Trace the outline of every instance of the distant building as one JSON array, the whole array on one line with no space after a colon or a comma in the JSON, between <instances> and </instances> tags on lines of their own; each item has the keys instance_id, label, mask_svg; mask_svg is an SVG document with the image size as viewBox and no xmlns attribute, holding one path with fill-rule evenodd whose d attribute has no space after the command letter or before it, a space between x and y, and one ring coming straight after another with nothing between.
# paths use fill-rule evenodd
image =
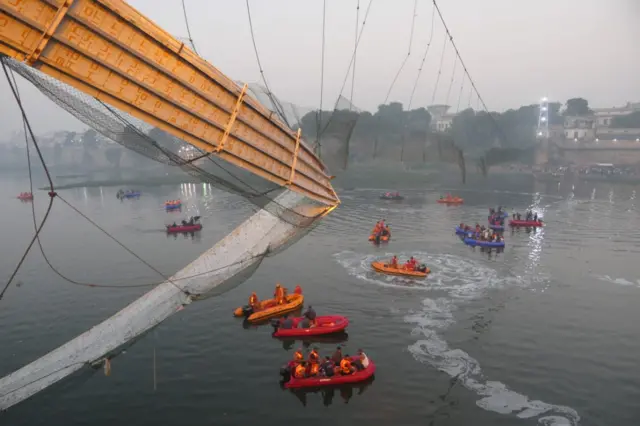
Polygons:
<instances>
[{"instance_id":1,"label":"distant building","mask_svg":"<svg viewBox=\"0 0 640 426\"><path fill-rule=\"evenodd\" d=\"M578 116L567 116L564 120L564 133L565 139L571 139L575 141L595 140L595 118L590 116L586 117Z\"/></svg>"},{"instance_id":2,"label":"distant building","mask_svg":"<svg viewBox=\"0 0 640 426\"><path fill-rule=\"evenodd\" d=\"M596 122L596 127L609 127L612 123L613 119L618 116L627 115L640 110L640 103L634 103L628 102L625 106L621 107L603 108L594 108L593 111Z\"/></svg>"},{"instance_id":3,"label":"distant building","mask_svg":"<svg viewBox=\"0 0 640 426\"><path fill-rule=\"evenodd\" d=\"M440 105L433 105L426 107L431 116L431 121L430 126L432 130L443 132L451 128L453 123L453 118L457 115L455 114L447 113L450 107L449 105L438 104Z\"/></svg>"}]
</instances>

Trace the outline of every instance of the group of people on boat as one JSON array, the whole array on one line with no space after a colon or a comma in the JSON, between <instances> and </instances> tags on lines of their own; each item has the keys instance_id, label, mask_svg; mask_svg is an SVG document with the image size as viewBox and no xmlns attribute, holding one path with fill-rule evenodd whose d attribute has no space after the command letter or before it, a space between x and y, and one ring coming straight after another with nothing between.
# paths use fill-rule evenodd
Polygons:
<instances>
[{"instance_id":1,"label":"group of people on boat","mask_svg":"<svg viewBox=\"0 0 640 426\"><path fill-rule=\"evenodd\" d=\"M532 221L536 222L541 221L538 216L538 214L530 210L525 212L525 218L524 220L528 221ZM515 220L522 220L522 215L518 212L519 213L514 213L512 217L514 221Z\"/></svg>"},{"instance_id":2,"label":"group of people on boat","mask_svg":"<svg viewBox=\"0 0 640 426\"><path fill-rule=\"evenodd\" d=\"M181 200L170 200L165 202L165 206L174 206L181 205Z\"/></svg>"},{"instance_id":3,"label":"group of people on boat","mask_svg":"<svg viewBox=\"0 0 640 426\"><path fill-rule=\"evenodd\" d=\"M18 197L19 198L28 198L33 197L33 194L30 192L21 192Z\"/></svg>"},{"instance_id":4,"label":"group of people on boat","mask_svg":"<svg viewBox=\"0 0 640 426\"><path fill-rule=\"evenodd\" d=\"M174 221L172 225L168 226L170 228L175 228L180 226L184 227L196 225L200 218L200 216L192 216L188 221L183 219L181 222L181 225L177 225L176 221L175 223Z\"/></svg>"},{"instance_id":5,"label":"group of people on boat","mask_svg":"<svg viewBox=\"0 0 640 426\"><path fill-rule=\"evenodd\" d=\"M396 198L400 197L400 193L398 192L386 192L385 194L384 192L384 197L389 198Z\"/></svg>"},{"instance_id":6,"label":"group of people on boat","mask_svg":"<svg viewBox=\"0 0 640 426\"><path fill-rule=\"evenodd\" d=\"M390 235L390 231L389 226L385 223L385 219L383 219L376 223L371 234L377 237L389 236Z\"/></svg>"},{"instance_id":7,"label":"group of people on boat","mask_svg":"<svg viewBox=\"0 0 640 426\"><path fill-rule=\"evenodd\" d=\"M281 305L287 303L288 289L280 284L281 283L276 283L274 294L274 300L277 305ZM248 304L256 311L261 308L261 304L256 293L253 291L249 298ZM310 305L308 311L304 314L308 314L308 318L311 318L315 322L316 316ZM294 292L296 294L301 294L302 290L300 286L296 285ZM285 314L285 318L287 317Z\"/></svg>"},{"instance_id":8,"label":"group of people on boat","mask_svg":"<svg viewBox=\"0 0 640 426\"><path fill-rule=\"evenodd\" d=\"M412 256L402 265L398 262L398 258L395 254L390 261L388 265L391 268L400 269L408 271L416 271L423 272L426 270L426 266L421 264Z\"/></svg>"},{"instance_id":9,"label":"group of people on boat","mask_svg":"<svg viewBox=\"0 0 640 426\"><path fill-rule=\"evenodd\" d=\"M465 223L460 223L459 228L465 231L467 236L474 239L478 241L496 242L500 242L504 241L504 237L499 233L495 232L491 229L477 223L473 229L468 225L463 224Z\"/></svg>"},{"instance_id":10,"label":"group of people on boat","mask_svg":"<svg viewBox=\"0 0 640 426\"><path fill-rule=\"evenodd\" d=\"M298 328L312 328L317 326L317 315L311 304L303 314L304 319L298 323ZM294 328L294 323L292 318L287 314L285 314L282 321L279 324L279 328L284 329L290 329Z\"/></svg>"},{"instance_id":11,"label":"group of people on boat","mask_svg":"<svg viewBox=\"0 0 640 426\"><path fill-rule=\"evenodd\" d=\"M449 193L447 193L446 196L440 196L440 200L452 200L457 198L455 197L454 197Z\"/></svg>"},{"instance_id":12,"label":"group of people on boat","mask_svg":"<svg viewBox=\"0 0 640 426\"><path fill-rule=\"evenodd\" d=\"M301 348L294 353L294 364L291 372L293 376L298 379L313 377L332 377L336 375L349 375L365 369L369 366L369 359L362 349L358 349L357 359L353 359L349 354L343 355L340 345L332 356L325 356L322 361L317 347L313 348L306 360L303 352Z\"/></svg>"},{"instance_id":13,"label":"group of people on boat","mask_svg":"<svg viewBox=\"0 0 640 426\"><path fill-rule=\"evenodd\" d=\"M490 208L489 211L489 215L488 220L491 225L498 226L504 226L504 220L505 216L509 216L504 213L502 206L498 206L498 208L496 209Z\"/></svg>"}]
</instances>

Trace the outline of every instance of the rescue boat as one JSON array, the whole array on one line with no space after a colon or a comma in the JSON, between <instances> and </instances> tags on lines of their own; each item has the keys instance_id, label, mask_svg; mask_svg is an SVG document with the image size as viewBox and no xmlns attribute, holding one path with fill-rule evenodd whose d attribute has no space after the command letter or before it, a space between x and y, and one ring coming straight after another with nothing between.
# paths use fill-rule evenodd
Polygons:
<instances>
[{"instance_id":1,"label":"rescue boat","mask_svg":"<svg viewBox=\"0 0 640 426\"><path fill-rule=\"evenodd\" d=\"M182 233L193 232L198 231L202 229L202 225L198 223L197 224L189 225L183 225L173 226L167 225L166 230L167 233Z\"/></svg>"},{"instance_id":2,"label":"rescue boat","mask_svg":"<svg viewBox=\"0 0 640 426\"><path fill-rule=\"evenodd\" d=\"M283 378L285 388L309 388L350 384L363 382L371 378L375 373L376 367L373 361L369 358L369 363L366 368L348 375L336 374L330 377L322 376L317 376L302 378L294 378L291 372L295 366L295 361L290 361L287 365L281 369L281 374ZM352 356L352 361L358 360L358 356Z\"/></svg>"},{"instance_id":3,"label":"rescue boat","mask_svg":"<svg viewBox=\"0 0 640 426\"><path fill-rule=\"evenodd\" d=\"M403 276L419 278L424 278L431 272L429 268L423 265L420 266L425 268L423 270L416 270L412 271L401 268L403 267L397 268L391 267L390 265L382 262L372 262L371 267L377 272L386 274L391 275Z\"/></svg>"},{"instance_id":4,"label":"rescue boat","mask_svg":"<svg viewBox=\"0 0 640 426\"><path fill-rule=\"evenodd\" d=\"M236 308L233 316L240 317L244 316L247 321L251 323L255 323L263 321L273 317L284 315L286 313L292 312L301 307L304 302L304 298L300 290L300 293L294 293L286 296L286 302L280 305L276 304L275 298L262 300L258 303L258 307L255 309L248 305Z\"/></svg>"},{"instance_id":5,"label":"rescue boat","mask_svg":"<svg viewBox=\"0 0 640 426\"><path fill-rule=\"evenodd\" d=\"M458 197L452 197L450 198L446 198L438 199L437 202L441 204L452 204L450 205L459 204L463 204L464 202L464 200L462 198Z\"/></svg>"},{"instance_id":6,"label":"rescue boat","mask_svg":"<svg viewBox=\"0 0 640 426\"><path fill-rule=\"evenodd\" d=\"M274 328L273 337L299 337L323 335L343 332L349 324L349 321L347 317L336 315L330 316L316 316L316 325L309 328L298 328L298 325L305 319L302 317L292 318L294 328L288 329L279 328L281 320L273 320L272 325Z\"/></svg>"}]
</instances>

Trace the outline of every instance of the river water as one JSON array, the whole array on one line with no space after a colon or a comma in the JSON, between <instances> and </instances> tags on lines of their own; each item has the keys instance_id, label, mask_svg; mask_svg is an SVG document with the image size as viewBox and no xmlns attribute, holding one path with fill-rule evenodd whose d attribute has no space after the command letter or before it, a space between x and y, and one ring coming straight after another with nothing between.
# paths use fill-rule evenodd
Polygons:
<instances>
[{"instance_id":1,"label":"river water","mask_svg":"<svg viewBox=\"0 0 640 426\"><path fill-rule=\"evenodd\" d=\"M640 187L535 183L531 178L476 182L459 188L429 187L403 190L405 202L379 201L380 188L341 190L342 205L308 236L283 253L267 259L247 282L221 296L194 303L142 338L112 361L111 376L89 369L1 414L0 425L215 425L303 423L307 425L345 425L365 422L371 425L640 425L640 375L637 368L640 291L640 210L636 194ZM43 248L54 266L76 281L128 287L96 287L73 285L53 274L35 249L0 305L0 374L4 375L38 357L108 317L149 289L130 286L160 281L158 276L63 204L57 201L42 236ZM62 196L164 273L172 274L224 236L252 212L244 202L202 183L140 188L144 193L139 200L116 200L116 188L76 188L61 191ZM294 393L278 387L278 370L300 344L272 339L268 326L246 328L230 313L255 290L261 298L271 294L276 280L291 288L299 283L316 312L346 314L350 319L346 353L362 347L379 366L374 382L361 386L320 393ZM532 206L548 224L537 232L507 232L505 253L487 253L464 246L452 231L459 222L484 222L488 207L500 204L521 211ZM0 245L0 270L5 281L33 233L30 205L11 198L27 188L25 181L2 178L0 196L5 199L3 233ZM374 274L367 265L373 260L392 256L416 256L434 271L427 279L419 282ZM193 214L202 215L203 231L195 236L167 237L163 225ZM385 217L394 234L391 243L376 248L365 240L374 222ZM464 206L448 207L435 203L440 192L449 189L466 198ZM180 197L187 207L181 213L165 213L162 202ZM317 342L323 354L334 350L338 341ZM36 193L37 217L43 216L45 197Z\"/></svg>"}]
</instances>

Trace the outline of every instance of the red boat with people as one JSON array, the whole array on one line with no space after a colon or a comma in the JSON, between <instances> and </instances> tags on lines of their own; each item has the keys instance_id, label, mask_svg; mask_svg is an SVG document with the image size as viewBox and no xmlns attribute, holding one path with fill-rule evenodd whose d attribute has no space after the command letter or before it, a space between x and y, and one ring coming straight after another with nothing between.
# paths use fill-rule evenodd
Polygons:
<instances>
[{"instance_id":1,"label":"red boat with people","mask_svg":"<svg viewBox=\"0 0 640 426\"><path fill-rule=\"evenodd\" d=\"M166 229L167 233L186 233L198 231L202 230L202 225L199 223L197 223L201 216L194 216L196 217L191 217L189 221L183 220L181 224L179 225L174 222L172 225L166 225Z\"/></svg>"},{"instance_id":2,"label":"red boat with people","mask_svg":"<svg viewBox=\"0 0 640 426\"><path fill-rule=\"evenodd\" d=\"M20 200L25 201L33 200L33 194L30 192L22 192L24 193L20 193L16 198Z\"/></svg>"},{"instance_id":3,"label":"red boat with people","mask_svg":"<svg viewBox=\"0 0 640 426\"><path fill-rule=\"evenodd\" d=\"M299 327L300 323L306 318L303 317L292 318L292 328L280 328L281 320L273 320L274 333L273 334L274 337L299 337L323 335L338 333L344 331L349 324L349 321L347 317L336 315L330 315L326 316L317 316L315 319L315 324L307 328L303 328Z\"/></svg>"},{"instance_id":4,"label":"red boat with people","mask_svg":"<svg viewBox=\"0 0 640 426\"><path fill-rule=\"evenodd\" d=\"M369 379L375 374L376 366L372 360L368 358L368 365L364 369L345 375L337 373L332 376L315 376L298 378L289 373L296 367L296 361L290 361L287 365L287 367L282 369L281 373L285 377L284 388L315 388L319 387L351 384L363 382ZM360 358L357 356L351 357L352 362L355 362Z\"/></svg>"}]
</instances>

